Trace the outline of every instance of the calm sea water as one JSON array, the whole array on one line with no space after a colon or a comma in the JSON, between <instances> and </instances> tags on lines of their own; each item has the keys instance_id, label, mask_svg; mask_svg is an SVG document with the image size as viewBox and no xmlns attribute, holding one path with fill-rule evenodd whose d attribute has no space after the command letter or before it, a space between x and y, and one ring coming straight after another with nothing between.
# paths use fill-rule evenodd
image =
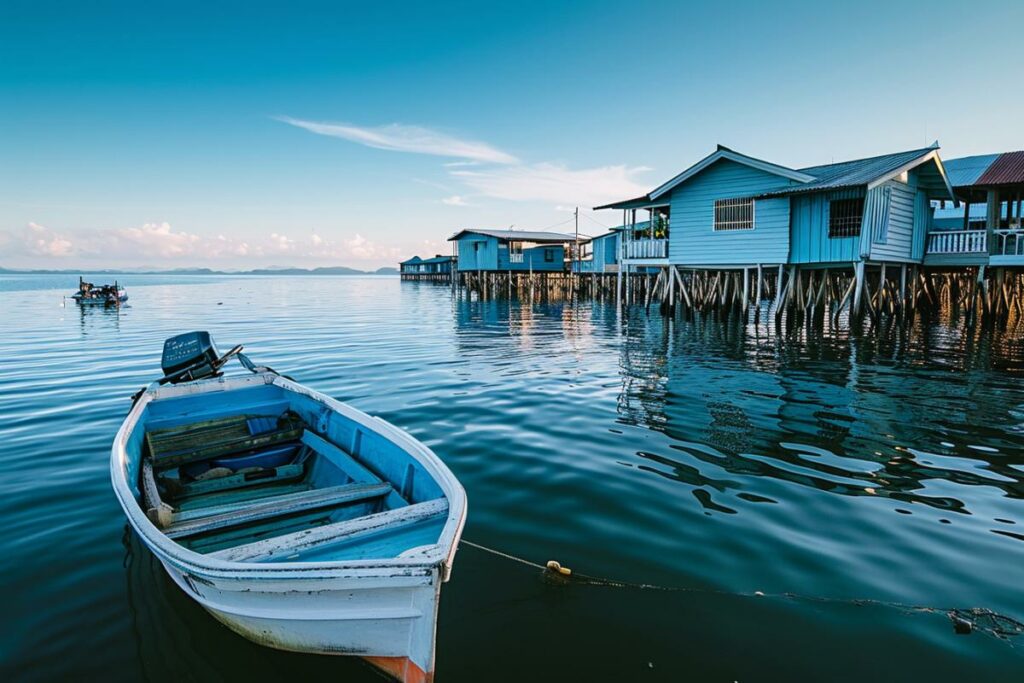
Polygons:
<instances>
[{"instance_id":1,"label":"calm sea water","mask_svg":"<svg viewBox=\"0 0 1024 683\"><path fill-rule=\"evenodd\" d=\"M684 592L550 585L527 567L463 546L443 593L438 642L438 681L521 680L764 680L1024 680L1024 636L956 635L946 615L842 600L870 599L946 608L986 607L1024 621L1024 340L1010 332L971 336L942 325L867 338L841 335L790 344L734 325L686 322L602 303L534 305L468 301L442 286L377 277L121 277L132 299L121 310L82 310L61 300L78 282L72 276L0 276L0 583L4 603L0 631L0 672L6 680L246 680L318 678L354 681L381 680L358 660L280 653L251 644L222 627L181 593L127 529L108 482L109 446L136 389L158 376L162 340L184 330L209 329L223 349L242 342L250 356L402 427L432 447L461 480L471 501L466 539L537 561L556 559L586 574L690 588ZM785 592L841 600L832 602L773 596Z\"/></svg>"}]
</instances>

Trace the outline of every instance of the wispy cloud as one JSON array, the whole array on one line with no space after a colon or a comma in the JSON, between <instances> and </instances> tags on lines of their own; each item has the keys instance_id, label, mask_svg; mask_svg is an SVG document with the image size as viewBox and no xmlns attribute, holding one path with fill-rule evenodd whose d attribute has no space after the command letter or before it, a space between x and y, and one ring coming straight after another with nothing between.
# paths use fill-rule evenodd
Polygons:
<instances>
[{"instance_id":1,"label":"wispy cloud","mask_svg":"<svg viewBox=\"0 0 1024 683\"><path fill-rule=\"evenodd\" d=\"M452 195L452 196L444 198L440 201L444 204L449 206L464 207L473 206L469 203L468 203L464 197L459 195Z\"/></svg>"},{"instance_id":2,"label":"wispy cloud","mask_svg":"<svg viewBox=\"0 0 1024 683\"><path fill-rule=\"evenodd\" d=\"M560 164L546 163L516 165L482 170L453 170L449 173L478 193L493 198L517 201L542 201L560 205L570 204L591 207L605 202L641 194L649 188L637 182L637 176L650 169L621 165L605 166L586 169L572 169Z\"/></svg>"},{"instance_id":3,"label":"wispy cloud","mask_svg":"<svg viewBox=\"0 0 1024 683\"><path fill-rule=\"evenodd\" d=\"M378 149L439 156L496 164L514 164L519 161L513 156L486 143L462 139L423 127L398 124L370 127L348 124L311 121L279 116L278 120L320 135L340 138Z\"/></svg>"},{"instance_id":4,"label":"wispy cloud","mask_svg":"<svg viewBox=\"0 0 1024 683\"><path fill-rule=\"evenodd\" d=\"M281 121L317 134L345 139L374 148L455 158L443 164L449 178L460 183L465 192L430 181L414 179L420 183L442 189L447 195L439 201L446 206L472 206L466 199L467 195L515 201L537 201L560 205L594 206L625 197L640 195L648 189L637 178L648 168L611 165L578 169L554 162L526 163L487 143L461 139L420 126L398 124L370 127L279 117Z\"/></svg>"}]
</instances>

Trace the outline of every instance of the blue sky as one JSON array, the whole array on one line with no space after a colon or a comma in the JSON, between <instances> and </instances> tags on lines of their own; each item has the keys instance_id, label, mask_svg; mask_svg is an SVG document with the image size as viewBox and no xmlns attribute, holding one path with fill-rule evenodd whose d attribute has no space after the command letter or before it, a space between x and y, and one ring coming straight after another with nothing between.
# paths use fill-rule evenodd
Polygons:
<instances>
[{"instance_id":1,"label":"blue sky","mask_svg":"<svg viewBox=\"0 0 1024 683\"><path fill-rule=\"evenodd\" d=\"M444 238L463 227L571 228L571 210L644 192L710 152L717 143L794 167L919 147L939 138L944 158L1024 148L1024 102L1014 28L1024 26L1024 2L712 3L691 6L680 2L498 3L219 3L216 9L182 3L54 3L5 0L0 11L0 265L10 267L349 265L374 268L411 255L449 251ZM593 234L616 222L616 213L582 211L581 231Z\"/></svg>"}]
</instances>

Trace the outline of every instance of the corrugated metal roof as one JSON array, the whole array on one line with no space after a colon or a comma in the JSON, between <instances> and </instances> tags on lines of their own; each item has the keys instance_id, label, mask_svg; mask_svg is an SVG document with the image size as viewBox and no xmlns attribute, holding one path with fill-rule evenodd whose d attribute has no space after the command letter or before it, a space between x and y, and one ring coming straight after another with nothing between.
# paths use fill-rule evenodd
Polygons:
<instances>
[{"instance_id":1,"label":"corrugated metal roof","mask_svg":"<svg viewBox=\"0 0 1024 683\"><path fill-rule=\"evenodd\" d=\"M455 259L457 257L451 256L439 255L428 259L424 259L422 263L441 263Z\"/></svg>"},{"instance_id":2,"label":"corrugated metal roof","mask_svg":"<svg viewBox=\"0 0 1024 683\"><path fill-rule=\"evenodd\" d=\"M874 157L799 169L800 172L816 177L814 181L765 193L758 196L777 196L866 185L893 172L936 149L932 147L917 149Z\"/></svg>"},{"instance_id":3,"label":"corrugated metal roof","mask_svg":"<svg viewBox=\"0 0 1024 683\"><path fill-rule=\"evenodd\" d=\"M400 265L420 263L423 261L418 255L404 261L400 262Z\"/></svg>"},{"instance_id":4,"label":"corrugated metal roof","mask_svg":"<svg viewBox=\"0 0 1024 683\"><path fill-rule=\"evenodd\" d=\"M465 234L477 234L489 236L508 241L523 241L541 243L559 243L575 241L576 236L559 233L535 231L511 230L465 229L448 238L450 242L456 240Z\"/></svg>"},{"instance_id":5,"label":"corrugated metal roof","mask_svg":"<svg viewBox=\"0 0 1024 683\"><path fill-rule=\"evenodd\" d=\"M999 185L1024 183L1024 151L1002 153L976 181L976 185Z\"/></svg>"},{"instance_id":6,"label":"corrugated metal roof","mask_svg":"<svg viewBox=\"0 0 1024 683\"><path fill-rule=\"evenodd\" d=\"M991 166L993 162L1001 156L1000 154L985 154L948 160L944 162L950 182L953 187L963 187L975 185L983 173Z\"/></svg>"}]
</instances>

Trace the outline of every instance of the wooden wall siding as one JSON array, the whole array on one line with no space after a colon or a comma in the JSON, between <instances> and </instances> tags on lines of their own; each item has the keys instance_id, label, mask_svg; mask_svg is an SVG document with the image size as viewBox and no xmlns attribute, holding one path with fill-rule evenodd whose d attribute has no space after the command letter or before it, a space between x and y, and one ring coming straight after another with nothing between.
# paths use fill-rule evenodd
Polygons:
<instances>
[{"instance_id":1,"label":"wooden wall siding","mask_svg":"<svg viewBox=\"0 0 1024 683\"><path fill-rule=\"evenodd\" d=\"M512 263L510 259L510 252L508 243L498 244L498 260L497 271L560 271L564 270L565 249L562 245L554 244L537 246L523 249L523 262ZM545 250L550 250L552 257L552 261L546 261L544 257Z\"/></svg>"},{"instance_id":2,"label":"wooden wall siding","mask_svg":"<svg viewBox=\"0 0 1024 683\"><path fill-rule=\"evenodd\" d=\"M559 244L541 245L523 250L523 262L512 263L510 257L509 244L495 237L470 234L458 240L458 270L463 271L530 271L564 271L565 248ZM545 250L551 250L551 260L547 261L544 257ZM479 245L478 250L474 245Z\"/></svg>"},{"instance_id":3,"label":"wooden wall siding","mask_svg":"<svg viewBox=\"0 0 1024 683\"><path fill-rule=\"evenodd\" d=\"M914 218L917 190L915 181L915 176L911 175L909 184L896 181L890 181L871 191L884 190L888 196L888 213L875 216L877 221L874 226L869 258L873 260L896 261L912 261Z\"/></svg>"},{"instance_id":4,"label":"wooden wall siding","mask_svg":"<svg viewBox=\"0 0 1024 683\"><path fill-rule=\"evenodd\" d=\"M864 188L857 188L828 193L817 193L793 196L791 203L790 263L799 264L843 262L848 263L859 259L860 237L829 238L830 202L834 200L851 199L865 196Z\"/></svg>"},{"instance_id":5,"label":"wooden wall siding","mask_svg":"<svg viewBox=\"0 0 1024 683\"><path fill-rule=\"evenodd\" d=\"M924 257L927 235L931 231L934 211L927 194L924 190L918 189L915 198L913 231L911 251L911 259L919 263Z\"/></svg>"},{"instance_id":6,"label":"wooden wall siding","mask_svg":"<svg viewBox=\"0 0 1024 683\"><path fill-rule=\"evenodd\" d=\"M592 248L594 268L598 272L603 271L605 265L614 265L618 259L618 245L619 233L613 233L599 238L592 241Z\"/></svg>"},{"instance_id":7,"label":"wooden wall siding","mask_svg":"<svg viewBox=\"0 0 1024 683\"><path fill-rule=\"evenodd\" d=\"M861 258L870 258L873 244L884 242L888 237L889 204L891 199L891 188L884 186L878 186L867 191L865 199L864 217L862 225L859 254Z\"/></svg>"},{"instance_id":8,"label":"wooden wall siding","mask_svg":"<svg viewBox=\"0 0 1024 683\"><path fill-rule=\"evenodd\" d=\"M498 268L498 242L497 238L474 235L467 235L458 241L458 270L470 271L477 270L493 270ZM479 249L475 249L473 245L479 245Z\"/></svg>"},{"instance_id":9,"label":"wooden wall siding","mask_svg":"<svg viewBox=\"0 0 1024 683\"><path fill-rule=\"evenodd\" d=\"M786 262L789 252L789 197L755 200L755 228L750 230L714 231L713 226L714 200L745 197L796 184L791 180L727 160L720 160L673 190L670 201L669 261L673 264L696 265L737 265Z\"/></svg>"}]
</instances>

